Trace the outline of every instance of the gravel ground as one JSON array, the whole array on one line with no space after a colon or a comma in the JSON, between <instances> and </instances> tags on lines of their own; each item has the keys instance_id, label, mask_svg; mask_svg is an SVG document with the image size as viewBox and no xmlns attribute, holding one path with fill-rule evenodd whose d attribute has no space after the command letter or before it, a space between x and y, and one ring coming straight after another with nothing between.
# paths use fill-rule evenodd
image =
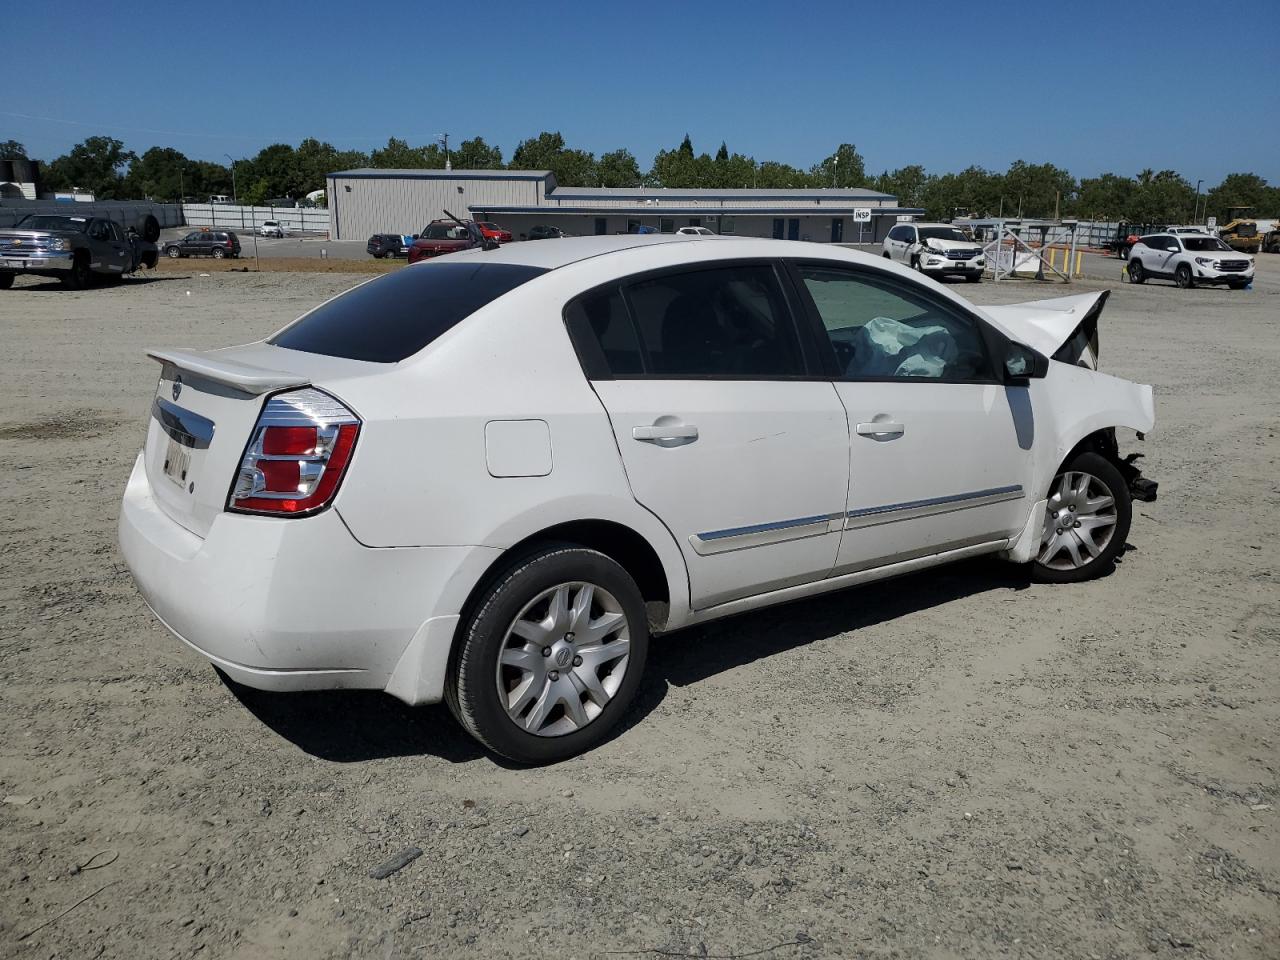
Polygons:
<instances>
[{"instance_id":1,"label":"gravel ground","mask_svg":"<svg viewBox=\"0 0 1280 960\"><path fill-rule=\"evenodd\" d=\"M195 267L79 294L27 279L0 295L0 538L0 955L22 957L519 957L686 956L991 958L1274 957L1280 955L1280 729L1277 442L1280 293L1117 286L1103 321L1103 368L1157 386L1158 426L1144 446L1162 498L1137 507L1129 550L1114 575L1083 586L1032 585L1018 568L977 561L715 624L658 640L629 728L594 754L546 769L514 769L477 750L442 708L407 709L382 694L266 695L229 686L153 621L115 549L115 515L158 374L145 345L217 346L258 337L362 276L213 273ZM962 289L981 302L1006 302L1098 288L1011 283ZM368 871L410 846L423 853L385 880Z\"/></svg>"}]
</instances>

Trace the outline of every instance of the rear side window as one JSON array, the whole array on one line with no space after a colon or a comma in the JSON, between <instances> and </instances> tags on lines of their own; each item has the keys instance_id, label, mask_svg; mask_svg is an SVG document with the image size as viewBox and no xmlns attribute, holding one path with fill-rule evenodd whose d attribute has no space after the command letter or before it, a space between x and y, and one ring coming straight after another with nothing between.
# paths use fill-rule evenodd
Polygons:
<instances>
[{"instance_id":1,"label":"rear side window","mask_svg":"<svg viewBox=\"0 0 1280 960\"><path fill-rule=\"evenodd\" d=\"M288 349L365 361L394 363L413 355L477 310L547 270L542 268L498 263L437 263L410 267L363 284L310 312L268 342Z\"/></svg>"},{"instance_id":2,"label":"rear side window","mask_svg":"<svg viewBox=\"0 0 1280 960\"><path fill-rule=\"evenodd\" d=\"M589 378L596 379L614 376L634 376L642 374L643 366L639 341L619 290L616 286L587 294L570 303L565 312L566 323L583 367Z\"/></svg>"},{"instance_id":3,"label":"rear side window","mask_svg":"<svg viewBox=\"0 0 1280 960\"><path fill-rule=\"evenodd\" d=\"M663 275L637 282L625 288L648 363L646 371L650 377L750 377L765 378L799 376L805 373L794 324L772 265L744 265Z\"/></svg>"}]
</instances>

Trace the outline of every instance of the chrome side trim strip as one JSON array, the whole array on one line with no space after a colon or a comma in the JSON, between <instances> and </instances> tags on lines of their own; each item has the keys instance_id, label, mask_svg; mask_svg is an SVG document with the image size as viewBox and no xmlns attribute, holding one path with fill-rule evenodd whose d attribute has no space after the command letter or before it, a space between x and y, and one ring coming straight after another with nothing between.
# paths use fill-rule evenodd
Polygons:
<instances>
[{"instance_id":1,"label":"chrome side trim strip","mask_svg":"<svg viewBox=\"0 0 1280 960\"><path fill-rule=\"evenodd\" d=\"M846 513L845 529L855 529L978 507L1022 498L1025 494L1021 485L1011 485L967 493L853 510Z\"/></svg>"},{"instance_id":2,"label":"chrome side trim strip","mask_svg":"<svg viewBox=\"0 0 1280 960\"><path fill-rule=\"evenodd\" d=\"M826 514L824 515L786 520L701 533L690 536L689 541L695 552L701 556L711 555L750 547L780 543L791 540L823 535L829 532L833 520L839 521L841 514Z\"/></svg>"},{"instance_id":3,"label":"chrome side trim strip","mask_svg":"<svg viewBox=\"0 0 1280 960\"><path fill-rule=\"evenodd\" d=\"M197 449L208 449L214 434L215 426L213 421L178 406L157 396L153 402L152 415L167 434L181 445Z\"/></svg>"}]
</instances>

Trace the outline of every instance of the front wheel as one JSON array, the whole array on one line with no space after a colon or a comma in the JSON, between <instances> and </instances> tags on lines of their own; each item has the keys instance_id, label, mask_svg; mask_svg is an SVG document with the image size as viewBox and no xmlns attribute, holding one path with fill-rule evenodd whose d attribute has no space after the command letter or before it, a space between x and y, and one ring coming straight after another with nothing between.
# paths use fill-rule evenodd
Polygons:
<instances>
[{"instance_id":1,"label":"front wheel","mask_svg":"<svg viewBox=\"0 0 1280 960\"><path fill-rule=\"evenodd\" d=\"M884 251L882 255L884 257L883 258L892 260L891 254L888 251Z\"/></svg>"},{"instance_id":2,"label":"front wheel","mask_svg":"<svg viewBox=\"0 0 1280 960\"><path fill-rule=\"evenodd\" d=\"M970 283L977 283L981 282L982 278L982 273L977 273L975 274L970 274L966 275L966 281Z\"/></svg>"},{"instance_id":3,"label":"front wheel","mask_svg":"<svg viewBox=\"0 0 1280 960\"><path fill-rule=\"evenodd\" d=\"M71 270L62 275L62 283L65 288L76 290L82 290L87 288L92 284L93 276L87 255L82 252L76 252Z\"/></svg>"},{"instance_id":4,"label":"front wheel","mask_svg":"<svg viewBox=\"0 0 1280 960\"><path fill-rule=\"evenodd\" d=\"M1128 267L1129 282L1136 284L1142 284L1146 281L1145 271L1140 260L1130 260Z\"/></svg>"},{"instance_id":5,"label":"front wheel","mask_svg":"<svg viewBox=\"0 0 1280 960\"><path fill-rule=\"evenodd\" d=\"M166 255L173 260L181 257L181 251L178 247L174 246L166 249Z\"/></svg>"},{"instance_id":6,"label":"front wheel","mask_svg":"<svg viewBox=\"0 0 1280 960\"><path fill-rule=\"evenodd\" d=\"M1183 264L1178 266L1175 272L1175 283L1178 288L1188 289L1194 287L1194 281L1189 265Z\"/></svg>"},{"instance_id":7,"label":"front wheel","mask_svg":"<svg viewBox=\"0 0 1280 960\"><path fill-rule=\"evenodd\" d=\"M1132 506L1129 491L1118 469L1108 460L1095 452L1083 452L1072 458L1055 477L1050 490L1040 551L1033 565L1033 577L1041 582L1072 583L1093 579L1108 572L1125 543L1131 524Z\"/></svg>"},{"instance_id":8,"label":"front wheel","mask_svg":"<svg viewBox=\"0 0 1280 960\"><path fill-rule=\"evenodd\" d=\"M446 699L456 719L477 739L492 751L524 764L541 764L567 759L601 744L618 724L639 684L646 657L649 637L644 601L632 577L615 561L599 552L567 544L551 545L519 561L491 584L464 629L446 687Z\"/></svg>"},{"instance_id":9,"label":"front wheel","mask_svg":"<svg viewBox=\"0 0 1280 960\"><path fill-rule=\"evenodd\" d=\"M226 256L226 252L224 248L218 247L214 247L212 250L212 256L216 259L222 259Z\"/></svg>"},{"instance_id":10,"label":"front wheel","mask_svg":"<svg viewBox=\"0 0 1280 960\"><path fill-rule=\"evenodd\" d=\"M14 285L15 274L11 272L0 272L0 290L9 289Z\"/></svg>"},{"instance_id":11,"label":"front wheel","mask_svg":"<svg viewBox=\"0 0 1280 960\"><path fill-rule=\"evenodd\" d=\"M1118 257L1122 260L1128 260L1130 255L1130 248L1122 246L1117 250Z\"/></svg>"},{"instance_id":12,"label":"front wheel","mask_svg":"<svg viewBox=\"0 0 1280 960\"><path fill-rule=\"evenodd\" d=\"M1234 290L1240 290L1245 289L1248 285L1248 281L1242 281L1237 280L1228 282L1229 287Z\"/></svg>"}]
</instances>

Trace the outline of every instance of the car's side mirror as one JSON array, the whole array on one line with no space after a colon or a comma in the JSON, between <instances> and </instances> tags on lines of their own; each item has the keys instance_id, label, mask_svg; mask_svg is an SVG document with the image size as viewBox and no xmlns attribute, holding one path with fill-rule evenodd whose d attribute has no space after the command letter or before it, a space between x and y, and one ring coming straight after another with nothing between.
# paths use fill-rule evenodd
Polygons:
<instances>
[{"instance_id":1,"label":"car's side mirror","mask_svg":"<svg viewBox=\"0 0 1280 960\"><path fill-rule=\"evenodd\" d=\"M1168 252L1180 252L1180 248L1175 245L1171 245L1166 248Z\"/></svg>"},{"instance_id":2,"label":"car's side mirror","mask_svg":"<svg viewBox=\"0 0 1280 960\"><path fill-rule=\"evenodd\" d=\"M418 234L412 234L412 239L416 241L416 240L420 239L420 235Z\"/></svg>"},{"instance_id":3,"label":"car's side mirror","mask_svg":"<svg viewBox=\"0 0 1280 960\"><path fill-rule=\"evenodd\" d=\"M1043 378L1048 374L1049 359L1025 345L1010 340L1006 350L1003 366L1005 383L1012 385L1025 385L1033 378Z\"/></svg>"}]
</instances>

